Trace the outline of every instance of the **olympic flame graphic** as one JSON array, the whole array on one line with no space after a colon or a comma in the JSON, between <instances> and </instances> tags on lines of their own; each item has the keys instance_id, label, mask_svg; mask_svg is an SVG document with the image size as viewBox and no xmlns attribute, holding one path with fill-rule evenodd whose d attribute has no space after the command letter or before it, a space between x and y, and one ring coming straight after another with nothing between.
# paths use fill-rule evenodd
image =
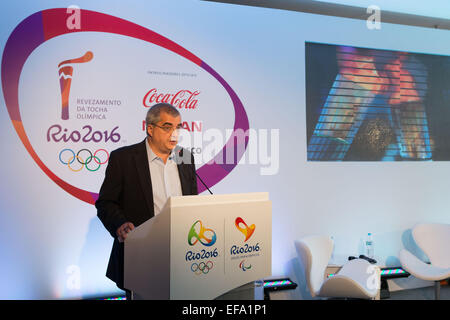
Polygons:
<instances>
[{"instance_id":1,"label":"olympic flame graphic","mask_svg":"<svg viewBox=\"0 0 450 320\"><path fill-rule=\"evenodd\" d=\"M193 246L194 245L199 241L205 246L209 247L210 246L214 245L216 241L216 234L212 229L208 229L203 226L201 221L197 220L191 227L191 228L188 234L188 241L189 245ZM205 234L207 233L211 233L211 238L208 238ZM198 231L196 227L198 225ZM192 240L195 239L194 241Z\"/></svg>"},{"instance_id":2,"label":"olympic flame graphic","mask_svg":"<svg viewBox=\"0 0 450 320\"><path fill-rule=\"evenodd\" d=\"M66 60L58 64L58 68L61 93L62 103L62 114L61 116L63 120L69 120L69 97L70 93L71 83L73 72L73 67L69 64L90 62L93 58L93 54L91 51L87 51L83 56L78 58Z\"/></svg>"},{"instance_id":3,"label":"olympic flame graphic","mask_svg":"<svg viewBox=\"0 0 450 320\"><path fill-rule=\"evenodd\" d=\"M250 226L247 225L241 217L237 217L235 221L235 225L238 230L244 234L245 238L244 242L245 242L251 237L255 230L255 224L253 224ZM244 227L243 229L240 225L241 223Z\"/></svg>"}]
</instances>

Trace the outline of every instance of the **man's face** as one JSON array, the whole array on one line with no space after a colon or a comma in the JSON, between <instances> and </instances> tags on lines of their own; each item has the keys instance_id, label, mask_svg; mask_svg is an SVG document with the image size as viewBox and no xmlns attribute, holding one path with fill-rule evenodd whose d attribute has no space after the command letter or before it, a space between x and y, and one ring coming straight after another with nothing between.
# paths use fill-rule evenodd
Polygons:
<instances>
[{"instance_id":1,"label":"man's face","mask_svg":"<svg viewBox=\"0 0 450 320\"><path fill-rule=\"evenodd\" d=\"M178 131L175 129L181 125L181 116L174 117L169 114L165 112L160 112L160 121L154 125L147 125L147 132L151 137L151 141L152 145L156 148L159 153L168 154L174 149L178 142Z\"/></svg>"}]
</instances>

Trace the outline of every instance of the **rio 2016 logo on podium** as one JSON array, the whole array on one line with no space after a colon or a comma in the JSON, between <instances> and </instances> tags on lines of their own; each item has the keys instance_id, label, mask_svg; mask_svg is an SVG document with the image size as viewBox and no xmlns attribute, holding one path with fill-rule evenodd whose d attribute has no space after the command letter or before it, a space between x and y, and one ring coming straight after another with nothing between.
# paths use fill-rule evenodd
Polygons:
<instances>
[{"instance_id":1,"label":"rio 2016 logo on podium","mask_svg":"<svg viewBox=\"0 0 450 320\"><path fill-rule=\"evenodd\" d=\"M198 220L193 223L188 233L188 245L193 246L200 242L203 246L210 247L216 243L217 239L216 233L211 229L205 228L200 220ZM194 261L199 260L217 258L219 255L216 247L213 251L212 247L211 249L207 250L203 249L199 252L194 252L190 250L186 252L185 259L187 261Z\"/></svg>"},{"instance_id":2,"label":"rio 2016 logo on podium","mask_svg":"<svg viewBox=\"0 0 450 320\"><path fill-rule=\"evenodd\" d=\"M245 222L241 217L237 217L235 221L235 225L238 230L244 234L245 238L244 242L246 242L253 234L255 230L255 224L248 226ZM240 225L243 225L244 227L243 229Z\"/></svg>"},{"instance_id":3,"label":"rio 2016 logo on podium","mask_svg":"<svg viewBox=\"0 0 450 320\"><path fill-rule=\"evenodd\" d=\"M203 226L201 221L197 220L191 227L191 228L188 234L188 243L192 246L199 242L205 246L209 247L215 244L215 243L217 239L216 234L212 229L208 229ZM206 232L211 233L213 233L212 234L211 238L207 238L205 234ZM196 228L197 224L199 227L198 232L197 232ZM194 242L192 239L195 238Z\"/></svg>"},{"instance_id":4,"label":"rio 2016 logo on podium","mask_svg":"<svg viewBox=\"0 0 450 320\"><path fill-rule=\"evenodd\" d=\"M251 244L247 243L242 246L240 245L233 245L230 249L230 254L232 257L232 259L236 259L249 258L253 256L258 256L261 249L258 241L256 244ZM240 217L235 218L235 225L238 230L245 236L244 242L247 242L253 235L256 228L255 224L248 226L246 222ZM249 268L244 267L243 261L238 267L243 270L247 270Z\"/></svg>"}]
</instances>

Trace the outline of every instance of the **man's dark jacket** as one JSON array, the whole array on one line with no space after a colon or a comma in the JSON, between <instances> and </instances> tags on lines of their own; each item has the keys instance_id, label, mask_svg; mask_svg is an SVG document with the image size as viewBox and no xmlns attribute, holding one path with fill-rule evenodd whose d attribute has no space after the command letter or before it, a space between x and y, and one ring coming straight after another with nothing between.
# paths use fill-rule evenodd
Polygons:
<instances>
[{"instance_id":1,"label":"man's dark jacket","mask_svg":"<svg viewBox=\"0 0 450 320\"><path fill-rule=\"evenodd\" d=\"M124 244L119 242L116 233L117 229L126 222L131 222L137 227L154 216L153 192L146 146L146 138L143 142L133 145L120 148L111 152L103 183L100 190L98 199L95 204L97 211L97 215L114 240L106 275L110 279L116 283L119 288L124 289ZM198 195L194 159L188 150L176 147L174 154L174 159L177 164L183 195Z\"/></svg>"}]
</instances>

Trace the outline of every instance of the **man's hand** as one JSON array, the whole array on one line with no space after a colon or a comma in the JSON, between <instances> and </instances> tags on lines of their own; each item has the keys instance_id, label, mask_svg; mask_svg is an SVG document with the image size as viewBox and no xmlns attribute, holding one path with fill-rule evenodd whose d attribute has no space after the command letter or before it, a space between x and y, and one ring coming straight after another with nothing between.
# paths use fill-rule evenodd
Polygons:
<instances>
[{"instance_id":1,"label":"man's hand","mask_svg":"<svg viewBox=\"0 0 450 320\"><path fill-rule=\"evenodd\" d=\"M125 223L117 229L116 233L118 237L119 242L124 242L127 236L127 234L135 228L132 222L127 222Z\"/></svg>"}]
</instances>

